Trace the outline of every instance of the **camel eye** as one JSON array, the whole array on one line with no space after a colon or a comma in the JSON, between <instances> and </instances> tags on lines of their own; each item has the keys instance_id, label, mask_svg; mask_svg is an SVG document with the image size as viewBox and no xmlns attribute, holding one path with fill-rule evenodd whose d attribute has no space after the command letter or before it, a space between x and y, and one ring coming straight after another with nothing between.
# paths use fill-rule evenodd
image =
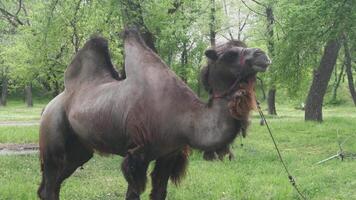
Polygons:
<instances>
[{"instance_id":1,"label":"camel eye","mask_svg":"<svg viewBox=\"0 0 356 200\"><path fill-rule=\"evenodd\" d=\"M227 51L229 52L224 53L221 58L222 61L230 63L235 61L239 56L239 53L236 51Z\"/></svg>"}]
</instances>

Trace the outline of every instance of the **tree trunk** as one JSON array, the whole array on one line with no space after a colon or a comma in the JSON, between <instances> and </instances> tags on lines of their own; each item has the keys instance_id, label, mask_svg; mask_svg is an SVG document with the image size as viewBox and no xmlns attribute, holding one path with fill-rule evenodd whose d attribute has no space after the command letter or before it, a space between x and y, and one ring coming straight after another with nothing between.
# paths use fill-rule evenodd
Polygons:
<instances>
[{"instance_id":1,"label":"tree trunk","mask_svg":"<svg viewBox=\"0 0 356 200\"><path fill-rule=\"evenodd\" d=\"M25 87L25 93L26 103L28 107L33 107L32 91L32 84L30 83L29 85Z\"/></svg>"},{"instance_id":2,"label":"tree trunk","mask_svg":"<svg viewBox=\"0 0 356 200\"><path fill-rule=\"evenodd\" d=\"M273 59L274 55L274 15L272 6L268 5L265 10L267 22L267 44L268 52L271 58ZM277 115L275 102L276 96L276 88L273 77L272 80L270 83L271 88L269 89L268 94L267 100L268 102L268 114L273 115ZM273 67L270 68L273 70Z\"/></svg>"},{"instance_id":3,"label":"tree trunk","mask_svg":"<svg viewBox=\"0 0 356 200\"><path fill-rule=\"evenodd\" d=\"M2 81L1 95L0 102L0 106L6 106L7 102L7 98L8 82L7 78L4 74Z\"/></svg>"},{"instance_id":4,"label":"tree trunk","mask_svg":"<svg viewBox=\"0 0 356 200\"><path fill-rule=\"evenodd\" d=\"M340 85L341 80L343 75L344 69L345 64L342 64L339 74L340 75L337 75L337 71L335 67L335 82L333 88L332 98L331 102L334 102L334 104L337 100L337 91Z\"/></svg>"},{"instance_id":5,"label":"tree trunk","mask_svg":"<svg viewBox=\"0 0 356 200\"><path fill-rule=\"evenodd\" d=\"M155 46L155 38L153 34L149 31L144 21L143 14L143 12L141 4L143 1L137 0L121 0L122 4L122 8L123 20L125 27L134 27L138 28L141 34L141 35L147 46L157 53L157 50Z\"/></svg>"},{"instance_id":6,"label":"tree trunk","mask_svg":"<svg viewBox=\"0 0 356 200\"><path fill-rule=\"evenodd\" d=\"M187 43L185 42L183 42L183 50L181 54L181 70L179 74L180 74L182 80L186 83L187 83L188 77L187 71L188 57Z\"/></svg>"},{"instance_id":7,"label":"tree trunk","mask_svg":"<svg viewBox=\"0 0 356 200\"><path fill-rule=\"evenodd\" d=\"M269 88L267 100L268 104L268 114L271 115L277 115L275 103L276 90L275 87L272 86L270 90Z\"/></svg>"},{"instance_id":8,"label":"tree trunk","mask_svg":"<svg viewBox=\"0 0 356 200\"><path fill-rule=\"evenodd\" d=\"M213 46L213 49L216 45L216 17L215 17L216 15L215 0L211 0L211 6L210 21L209 26L210 24L210 42L212 48Z\"/></svg>"},{"instance_id":9,"label":"tree trunk","mask_svg":"<svg viewBox=\"0 0 356 200\"><path fill-rule=\"evenodd\" d=\"M265 91L264 84L263 80L261 78L257 77L257 78L260 82L260 86L262 94L262 99L263 101L266 100L266 95Z\"/></svg>"},{"instance_id":10,"label":"tree trunk","mask_svg":"<svg viewBox=\"0 0 356 200\"><path fill-rule=\"evenodd\" d=\"M338 53L341 47L339 41L335 40L331 40L327 42L327 43L324 49L324 53L321 59L320 64L317 70L314 70L313 80L307 97L305 108L305 120L317 121L321 122L323 120L322 113L322 107L323 101L331 75L337 59Z\"/></svg>"},{"instance_id":11,"label":"tree trunk","mask_svg":"<svg viewBox=\"0 0 356 200\"><path fill-rule=\"evenodd\" d=\"M274 54L274 28L273 30L274 24L274 15L273 10L271 6L267 6L265 12L266 12L267 22L267 45L268 51L271 57L273 58Z\"/></svg>"},{"instance_id":12,"label":"tree trunk","mask_svg":"<svg viewBox=\"0 0 356 200\"><path fill-rule=\"evenodd\" d=\"M348 46L348 42L346 36L344 38L344 45L345 59L346 71L348 82L348 84L351 96L356 107L356 94L353 77L352 72L352 60L350 50Z\"/></svg>"}]
</instances>

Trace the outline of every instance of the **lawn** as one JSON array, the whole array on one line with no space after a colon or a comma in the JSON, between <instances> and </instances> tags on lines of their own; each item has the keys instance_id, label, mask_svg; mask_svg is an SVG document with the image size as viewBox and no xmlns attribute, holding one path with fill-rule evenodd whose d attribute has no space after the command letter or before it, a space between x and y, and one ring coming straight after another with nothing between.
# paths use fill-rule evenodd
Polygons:
<instances>
[{"instance_id":1,"label":"lawn","mask_svg":"<svg viewBox=\"0 0 356 200\"><path fill-rule=\"evenodd\" d=\"M342 162L337 159L319 165L315 163L336 153L338 149L337 141L349 138L343 146L346 151L356 153L356 113L354 107L326 107L324 114L325 121L323 123L303 122L303 112L285 106L279 106L279 117L267 117L288 166L295 177L299 186L308 199L356 199L356 160L348 159ZM278 159L272 143L265 126L260 126L258 116L254 114L248 137L242 141L244 145L240 147L240 139L236 140L233 150L236 156L235 161L209 162L203 160L200 152L193 152L190 158L188 173L179 188L169 185L168 200L200 200L271 199L298 199L297 194L290 185L287 177ZM116 156L102 157L96 156L85 165L83 170L78 170L64 184L61 191L61 197L68 200L77 199L124 199L126 184L120 170L121 157ZM38 155L27 155L25 156L0 156L0 199L36 199L36 192L40 179ZM37 132L38 126L22 127L0 127L0 143L13 142L20 143L37 140ZM142 199L148 199L149 183ZM0 109L0 117L5 115ZM8 136L2 136L4 131ZM27 116L31 116L30 111Z\"/></svg>"},{"instance_id":2,"label":"lawn","mask_svg":"<svg viewBox=\"0 0 356 200\"><path fill-rule=\"evenodd\" d=\"M0 143L38 143L39 134L38 130L39 128L38 124L34 126L0 126Z\"/></svg>"},{"instance_id":3,"label":"lawn","mask_svg":"<svg viewBox=\"0 0 356 200\"><path fill-rule=\"evenodd\" d=\"M44 108L47 102L42 100L38 102L39 101L35 101L34 106L30 108L26 106L24 102L20 100L11 100L13 101L8 101L8 103L6 107L0 107L0 121L1 123L9 121L38 121L40 118L42 109Z\"/></svg>"}]
</instances>

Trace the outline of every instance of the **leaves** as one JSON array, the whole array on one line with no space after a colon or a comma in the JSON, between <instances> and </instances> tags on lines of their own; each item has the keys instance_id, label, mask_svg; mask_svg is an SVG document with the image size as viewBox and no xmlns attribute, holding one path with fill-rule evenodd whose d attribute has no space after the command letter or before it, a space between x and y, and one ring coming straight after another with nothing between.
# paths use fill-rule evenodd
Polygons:
<instances>
[{"instance_id":1,"label":"leaves","mask_svg":"<svg viewBox=\"0 0 356 200\"><path fill-rule=\"evenodd\" d=\"M122 1L110 0L36 1L38 0L19 1L3 0L0 5L0 68L7 69L7 74L11 80L10 86L14 88L20 88L30 82L41 90L47 90L54 95L63 89L63 72L75 53L90 36L99 34L108 39L113 61L117 68L121 68L123 64L122 42L119 34L123 28L124 17L122 10L124 5ZM307 89L313 70L317 65L322 54L322 48L329 39L338 37L343 33L348 34L353 49L356 43L356 8L353 0L330 1L318 0L309 1L291 0L283 0L273 1L267 0L251 1L215 0L216 7L215 26L217 33L217 42L220 43L232 38L244 40L252 47L257 47L267 50L269 37L265 12L267 6L272 7L274 16L273 35L274 48L273 65L270 71L262 76L264 81L276 84L277 88L284 88L296 96ZM197 78L201 67L204 63L203 51L209 47L210 1L200 0L180 0L174 1L152 0L150 1L140 1L140 10L145 26L156 38L155 45L159 54L192 88L198 90L199 86Z\"/></svg>"}]
</instances>

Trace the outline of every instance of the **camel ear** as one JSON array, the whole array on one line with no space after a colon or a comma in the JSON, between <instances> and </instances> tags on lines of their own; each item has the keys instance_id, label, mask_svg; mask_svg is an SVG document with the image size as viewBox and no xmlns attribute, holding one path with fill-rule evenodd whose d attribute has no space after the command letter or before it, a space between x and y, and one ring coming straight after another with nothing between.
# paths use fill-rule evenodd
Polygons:
<instances>
[{"instance_id":1,"label":"camel ear","mask_svg":"<svg viewBox=\"0 0 356 200\"><path fill-rule=\"evenodd\" d=\"M217 52L213 49L209 49L205 51L205 53L206 57L207 57L212 60L215 61L219 58L218 57Z\"/></svg>"}]
</instances>

